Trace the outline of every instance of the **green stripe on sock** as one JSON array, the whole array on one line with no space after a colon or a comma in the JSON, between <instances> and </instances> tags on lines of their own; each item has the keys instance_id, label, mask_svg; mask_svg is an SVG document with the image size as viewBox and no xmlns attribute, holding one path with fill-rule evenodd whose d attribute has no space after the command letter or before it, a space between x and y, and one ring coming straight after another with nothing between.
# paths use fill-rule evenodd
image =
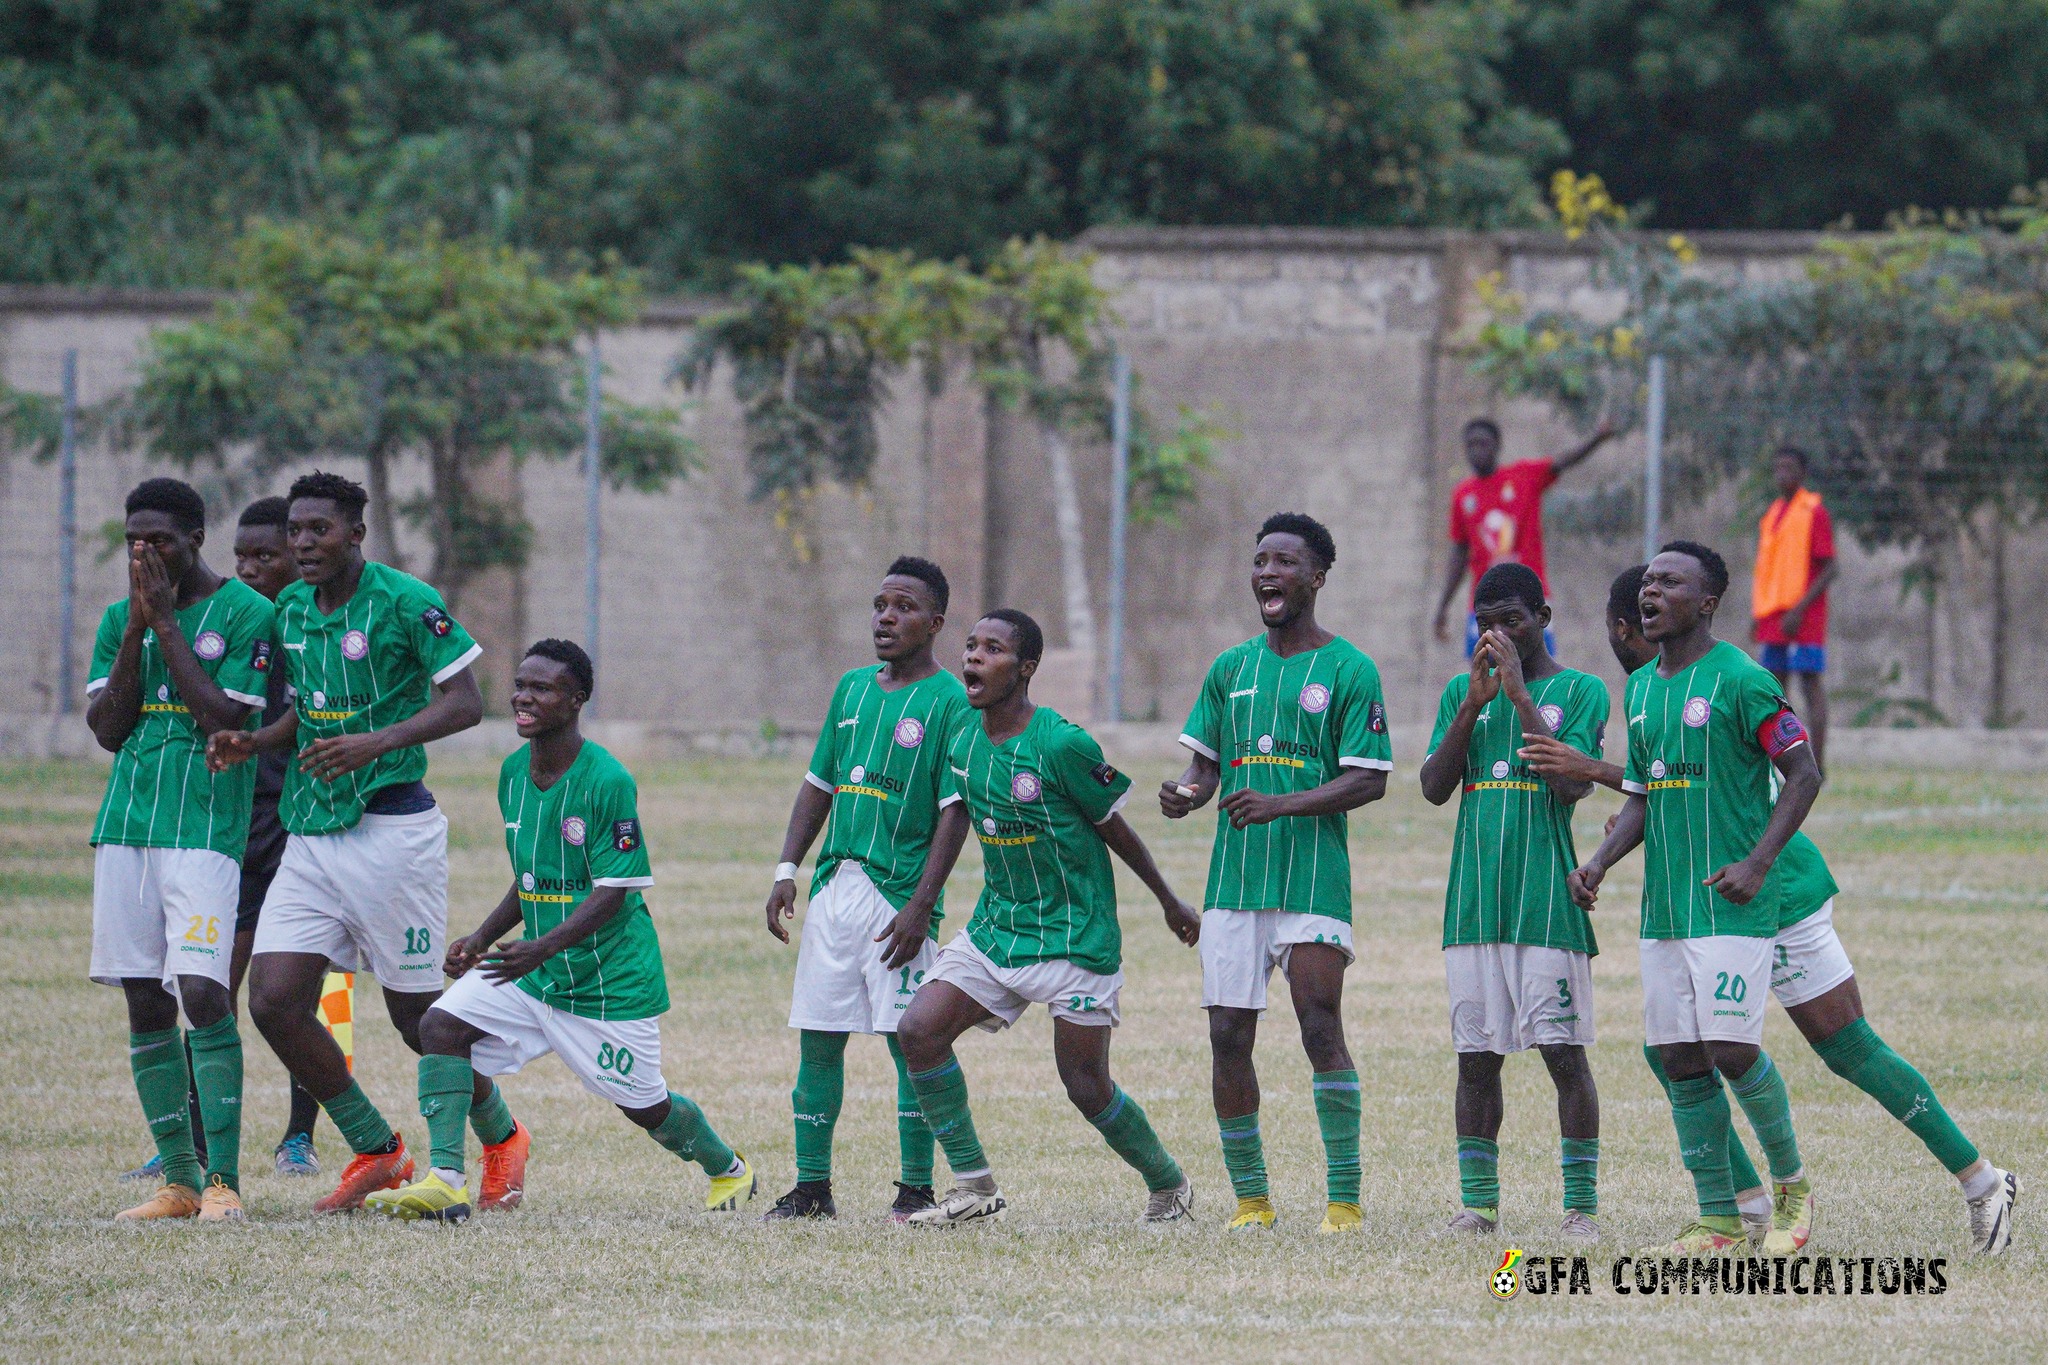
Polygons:
<instances>
[{"instance_id":1,"label":"green stripe on sock","mask_svg":"<svg viewBox=\"0 0 2048 1365\"><path fill-rule=\"evenodd\" d=\"M243 1049L235 1016L231 1012L211 1026L190 1031L188 1036L193 1082L197 1090L206 1138L206 1173L209 1178L218 1177L228 1188L239 1190L239 1156L244 1065Z\"/></svg>"},{"instance_id":2,"label":"green stripe on sock","mask_svg":"<svg viewBox=\"0 0 2048 1365\"><path fill-rule=\"evenodd\" d=\"M1756 1062L1742 1078L1731 1081L1730 1087L1743 1109L1766 1155L1773 1179L1781 1182L1793 1179L1803 1169L1789 1106L1789 1097L1781 1075L1766 1053L1759 1052Z\"/></svg>"},{"instance_id":3,"label":"green stripe on sock","mask_svg":"<svg viewBox=\"0 0 2048 1365\"><path fill-rule=\"evenodd\" d=\"M897 1116L901 1173L901 1182L912 1187L928 1187L934 1184L935 1141L910 1080L908 1066L896 1034L884 1034L897 1076Z\"/></svg>"},{"instance_id":4,"label":"green stripe on sock","mask_svg":"<svg viewBox=\"0 0 2048 1365\"><path fill-rule=\"evenodd\" d=\"M388 1149L394 1137L392 1129L355 1080L351 1079L345 1089L322 1105L353 1152L359 1155L379 1153Z\"/></svg>"},{"instance_id":5,"label":"green stripe on sock","mask_svg":"<svg viewBox=\"0 0 2048 1365\"><path fill-rule=\"evenodd\" d=\"M420 1057L417 1068L419 1109L428 1126L430 1145L430 1164L436 1168L460 1172L465 1169L466 1140L474 1087L474 1074L467 1057L427 1054Z\"/></svg>"},{"instance_id":6,"label":"green stripe on sock","mask_svg":"<svg viewBox=\"0 0 2048 1365\"><path fill-rule=\"evenodd\" d=\"M1249 1114L1227 1118L1218 1116L1224 1159L1234 1193L1238 1199L1268 1197L1269 1183L1264 1159L1258 1111L1254 1110Z\"/></svg>"},{"instance_id":7,"label":"green stripe on sock","mask_svg":"<svg viewBox=\"0 0 2048 1365\"><path fill-rule=\"evenodd\" d=\"M955 1178L989 1169L989 1164L976 1134L968 1099L968 1090L963 1073L955 1057L940 1066L924 1072L910 1072L910 1079L918 1099L920 1108L938 1143L945 1152Z\"/></svg>"},{"instance_id":8,"label":"green stripe on sock","mask_svg":"<svg viewBox=\"0 0 2048 1365\"><path fill-rule=\"evenodd\" d=\"M1980 1153L1954 1122L1922 1074L1881 1039L1864 1019L1858 1019L1814 1046L1817 1053L1833 1072L1864 1091L1915 1134L1951 1174L1957 1174L1978 1161Z\"/></svg>"},{"instance_id":9,"label":"green stripe on sock","mask_svg":"<svg viewBox=\"0 0 2048 1365\"><path fill-rule=\"evenodd\" d=\"M1599 1155L1599 1142L1598 1138L1588 1139L1560 1138L1560 1157L1563 1187L1563 1206L1567 1211L1578 1210L1590 1216L1598 1213L1597 1187Z\"/></svg>"},{"instance_id":10,"label":"green stripe on sock","mask_svg":"<svg viewBox=\"0 0 2048 1365\"><path fill-rule=\"evenodd\" d=\"M1329 1202L1358 1204L1360 1195L1361 1170L1359 1150L1361 1103L1358 1075L1355 1070L1316 1072L1313 1081L1314 1099L1326 1157L1327 1198Z\"/></svg>"},{"instance_id":11,"label":"green stripe on sock","mask_svg":"<svg viewBox=\"0 0 2048 1365\"><path fill-rule=\"evenodd\" d=\"M1496 1141L1460 1135L1457 1139L1457 1159L1460 1181L1461 1204L1466 1208L1485 1211L1491 1215L1499 1206L1498 1163L1498 1145Z\"/></svg>"},{"instance_id":12,"label":"green stripe on sock","mask_svg":"<svg viewBox=\"0 0 2048 1365\"><path fill-rule=\"evenodd\" d=\"M671 1111L661 1124L649 1132L653 1140L682 1159L695 1162L710 1176L724 1175L733 1165L735 1154L711 1127L700 1108L687 1097L670 1092Z\"/></svg>"},{"instance_id":13,"label":"green stripe on sock","mask_svg":"<svg viewBox=\"0 0 2048 1365\"><path fill-rule=\"evenodd\" d=\"M1184 1179L1181 1169L1161 1143L1141 1106L1119 1087L1115 1088L1111 1104L1089 1120L1115 1152L1143 1176L1148 1189L1155 1192L1176 1189Z\"/></svg>"},{"instance_id":14,"label":"green stripe on sock","mask_svg":"<svg viewBox=\"0 0 2048 1365\"><path fill-rule=\"evenodd\" d=\"M1682 1162L1694 1178L1701 1217L1740 1218L1729 1170L1727 1130L1732 1118L1719 1073L1710 1071L1703 1076L1671 1081L1669 1089Z\"/></svg>"},{"instance_id":15,"label":"green stripe on sock","mask_svg":"<svg viewBox=\"0 0 2048 1365\"><path fill-rule=\"evenodd\" d=\"M516 1130L516 1121L510 1111L501 1089L491 1080L488 1093L481 1102L475 1101L473 1095L469 1113L470 1126L482 1143L488 1146L495 1146L510 1139Z\"/></svg>"},{"instance_id":16,"label":"green stripe on sock","mask_svg":"<svg viewBox=\"0 0 2048 1365\"><path fill-rule=\"evenodd\" d=\"M848 1034L805 1030L800 1033L800 1062L791 1098L797 1180L807 1182L830 1179L834 1133L844 1100L844 1057Z\"/></svg>"},{"instance_id":17,"label":"green stripe on sock","mask_svg":"<svg viewBox=\"0 0 2048 1365\"><path fill-rule=\"evenodd\" d=\"M193 1148L189 1101L190 1077L180 1029L130 1034L131 1070L145 1120L162 1161L164 1182L198 1190L205 1182Z\"/></svg>"}]
</instances>

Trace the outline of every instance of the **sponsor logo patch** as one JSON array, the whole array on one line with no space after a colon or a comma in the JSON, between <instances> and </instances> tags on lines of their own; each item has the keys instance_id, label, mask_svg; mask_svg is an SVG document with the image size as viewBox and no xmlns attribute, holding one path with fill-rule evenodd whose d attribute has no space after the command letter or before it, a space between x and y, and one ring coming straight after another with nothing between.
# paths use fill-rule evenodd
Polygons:
<instances>
[{"instance_id":1,"label":"sponsor logo patch","mask_svg":"<svg viewBox=\"0 0 2048 1365\"><path fill-rule=\"evenodd\" d=\"M1120 775L1112 765L1105 761L1092 768L1090 774L1098 783L1106 788L1112 786Z\"/></svg>"},{"instance_id":2,"label":"sponsor logo patch","mask_svg":"<svg viewBox=\"0 0 2048 1365\"><path fill-rule=\"evenodd\" d=\"M1370 704L1368 711L1368 728L1370 732L1378 734L1385 733L1387 728L1384 703L1375 701Z\"/></svg>"},{"instance_id":3,"label":"sponsor logo patch","mask_svg":"<svg viewBox=\"0 0 2048 1365\"><path fill-rule=\"evenodd\" d=\"M1560 730L1564 716L1563 708L1555 704L1545 704L1539 708L1539 713L1553 733Z\"/></svg>"},{"instance_id":4,"label":"sponsor logo patch","mask_svg":"<svg viewBox=\"0 0 2048 1365\"><path fill-rule=\"evenodd\" d=\"M1262 734L1257 741L1257 747L1260 753L1265 754L1272 753L1274 745L1273 735L1268 734Z\"/></svg>"},{"instance_id":5,"label":"sponsor logo patch","mask_svg":"<svg viewBox=\"0 0 2048 1365\"><path fill-rule=\"evenodd\" d=\"M369 650L369 644L366 634L360 630L352 629L344 634L340 643L340 650L344 657L352 661L359 661L366 657Z\"/></svg>"},{"instance_id":6,"label":"sponsor logo patch","mask_svg":"<svg viewBox=\"0 0 2048 1365\"><path fill-rule=\"evenodd\" d=\"M1035 802L1041 797L1042 785L1039 776L1033 772L1024 771L1014 774L1011 786L1012 798L1021 803Z\"/></svg>"},{"instance_id":7,"label":"sponsor logo patch","mask_svg":"<svg viewBox=\"0 0 2048 1365\"><path fill-rule=\"evenodd\" d=\"M1496 779L1502 779L1507 777L1511 770L1511 766L1506 760L1496 760L1491 767L1491 774Z\"/></svg>"},{"instance_id":8,"label":"sponsor logo patch","mask_svg":"<svg viewBox=\"0 0 2048 1365\"><path fill-rule=\"evenodd\" d=\"M848 774L850 782L858 784L865 780L866 772L864 765L856 764L851 769Z\"/></svg>"},{"instance_id":9,"label":"sponsor logo patch","mask_svg":"<svg viewBox=\"0 0 2048 1365\"><path fill-rule=\"evenodd\" d=\"M271 641L259 640L253 646L249 663L253 671L267 674L271 666L273 650Z\"/></svg>"},{"instance_id":10,"label":"sponsor logo patch","mask_svg":"<svg viewBox=\"0 0 2048 1365\"><path fill-rule=\"evenodd\" d=\"M1650 775L1653 779L1661 779L1665 776L1667 769L1665 763L1660 759L1656 759L1651 763L1649 771Z\"/></svg>"},{"instance_id":11,"label":"sponsor logo patch","mask_svg":"<svg viewBox=\"0 0 2048 1365\"><path fill-rule=\"evenodd\" d=\"M532 873L529 871L521 874L520 882L523 889L529 891L534 890L536 884L535 879Z\"/></svg>"},{"instance_id":12,"label":"sponsor logo patch","mask_svg":"<svg viewBox=\"0 0 2048 1365\"><path fill-rule=\"evenodd\" d=\"M1707 698L1695 697L1687 701L1683 711L1684 724L1692 728L1700 728L1707 725L1711 717L1711 705Z\"/></svg>"},{"instance_id":13,"label":"sponsor logo patch","mask_svg":"<svg viewBox=\"0 0 2048 1365\"><path fill-rule=\"evenodd\" d=\"M445 612L438 608L430 606L421 613L421 620L435 637L442 638L448 636L454 628L454 622Z\"/></svg>"},{"instance_id":14,"label":"sponsor logo patch","mask_svg":"<svg viewBox=\"0 0 2048 1365\"><path fill-rule=\"evenodd\" d=\"M311 703L314 710L324 709L327 702L326 694L322 690L316 689L311 694Z\"/></svg>"},{"instance_id":15,"label":"sponsor logo patch","mask_svg":"<svg viewBox=\"0 0 2048 1365\"><path fill-rule=\"evenodd\" d=\"M615 850L622 853L631 852L640 847L641 837L637 819L615 820L612 829L612 842Z\"/></svg>"},{"instance_id":16,"label":"sponsor logo patch","mask_svg":"<svg viewBox=\"0 0 2048 1365\"><path fill-rule=\"evenodd\" d=\"M569 816L562 821L561 830L564 840L573 846L583 846L586 838L586 823L581 817Z\"/></svg>"},{"instance_id":17,"label":"sponsor logo patch","mask_svg":"<svg viewBox=\"0 0 2048 1365\"><path fill-rule=\"evenodd\" d=\"M925 727L921 721L913 717L905 717L897 723L894 732L894 741L898 746L906 748L917 748L921 743L925 734Z\"/></svg>"},{"instance_id":18,"label":"sponsor logo patch","mask_svg":"<svg viewBox=\"0 0 2048 1365\"><path fill-rule=\"evenodd\" d=\"M1320 713L1326 710L1330 704L1331 694L1328 687L1320 683L1311 682L1304 687L1299 696L1299 705L1306 711L1312 713Z\"/></svg>"},{"instance_id":19,"label":"sponsor logo patch","mask_svg":"<svg viewBox=\"0 0 2048 1365\"><path fill-rule=\"evenodd\" d=\"M989 835L994 835L998 828L998 822L992 817L986 817L982 822L984 831Z\"/></svg>"},{"instance_id":20,"label":"sponsor logo patch","mask_svg":"<svg viewBox=\"0 0 2048 1365\"><path fill-rule=\"evenodd\" d=\"M226 640L220 632L208 629L201 632L193 641L193 651L199 658L210 661L219 659L226 653Z\"/></svg>"}]
</instances>

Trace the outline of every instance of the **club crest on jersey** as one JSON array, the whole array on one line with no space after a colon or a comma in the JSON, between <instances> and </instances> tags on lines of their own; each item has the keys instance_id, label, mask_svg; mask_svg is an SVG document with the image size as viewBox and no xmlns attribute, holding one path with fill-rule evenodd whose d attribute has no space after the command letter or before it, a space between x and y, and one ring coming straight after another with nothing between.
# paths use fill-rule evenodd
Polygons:
<instances>
[{"instance_id":1,"label":"club crest on jersey","mask_svg":"<svg viewBox=\"0 0 2048 1365\"><path fill-rule=\"evenodd\" d=\"M520 883L523 889L530 892L534 890L536 884L535 879L532 873L530 871L521 873Z\"/></svg>"},{"instance_id":2,"label":"club crest on jersey","mask_svg":"<svg viewBox=\"0 0 2048 1365\"><path fill-rule=\"evenodd\" d=\"M626 819L613 822L612 841L615 850L622 853L631 852L639 847L641 840L637 819Z\"/></svg>"},{"instance_id":3,"label":"club crest on jersey","mask_svg":"<svg viewBox=\"0 0 2048 1365\"><path fill-rule=\"evenodd\" d=\"M1555 704L1545 704L1539 708L1539 713L1547 725L1554 733L1560 729L1564 716L1563 708Z\"/></svg>"},{"instance_id":4,"label":"club crest on jersey","mask_svg":"<svg viewBox=\"0 0 2048 1365\"><path fill-rule=\"evenodd\" d=\"M347 660L359 661L366 657L369 650L369 644L366 634L360 630L352 629L344 634L340 643L340 651Z\"/></svg>"},{"instance_id":5,"label":"club crest on jersey","mask_svg":"<svg viewBox=\"0 0 2048 1365\"><path fill-rule=\"evenodd\" d=\"M894 732L894 741L898 746L906 748L915 748L920 745L925 734L925 728L922 722L914 717L905 717L897 723Z\"/></svg>"},{"instance_id":6,"label":"club crest on jersey","mask_svg":"<svg viewBox=\"0 0 2048 1365\"><path fill-rule=\"evenodd\" d=\"M211 661L220 659L226 653L226 640L220 632L209 629L201 632L195 639L192 646L194 654L202 659Z\"/></svg>"},{"instance_id":7,"label":"club crest on jersey","mask_svg":"<svg viewBox=\"0 0 2048 1365\"><path fill-rule=\"evenodd\" d=\"M438 608L430 606L421 613L421 620L437 638L447 637L451 632L455 623L446 613Z\"/></svg>"},{"instance_id":8,"label":"club crest on jersey","mask_svg":"<svg viewBox=\"0 0 2048 1365\"><path fill-rule=\"evenodd\" d=\"M1011 788L1013 799L1021 803L1035 802L1040 798L1042 787L1041 780L1037 774L1027 771L1016 773L1013 777Z\"/></svg>"},{"instance_id":9,"label":"club crest on jersey","mask_svg":"<svg viewBox=\"0 0 2048 1365\"><path fill-rule=\"evenodd\" d=\"M562 836L567 843L576 846L583 846L586 838L586 823L581 817L569 816L562 821L561 828Z\"/></svg>"},{"instance_id":10,"label":"club crest on jersey","mask_svg":"<svg viewBox=\"0 0 2048 1365\"><path fill-rule=\"evenodd\" d=\"M1649 770L1652 780L1660 780L1664 778L1667 770L1665 763L1660 759L1655 759L1651 764Z\"/></svg>"},{"instance_id":11,"label":"club crest on jersey","mask_svg":"<svg viewBox=\"0 0 2048 1365\"><path fill-rule=\"evenodd\" d=\"M859 784L863 782L866 776L866 770L864 765L856 764L850 770L848 774L849 781L854 784Z\"/></svg>"},{"instance_id":12,"label":"club crest on jersey","mask_svg":"<svg viewBox=\"0 0 2048 1365\"><path fill-rule=\"evenodd\" d=\"M269 673L273 654L271 641L259 640L254 643L249 664L254 672Z\"/></svg>"},{"instance_id":13,"label":"club crest on jersey","mask_svg":"<svg viewBox=\"0 0 2048 1365\"><path fill-rule=\"evenodd\" d=\"M1693 728L1700 728L1707 725L1711 716L1711 705L1707 698L1695 697L1686 702L1683 712L1683 720L1686 725Z\"/></svg>"},{"instance_id":14,"label":"club crest on jersey","mask_svg":"<svg viewBox=\"0 0 2048 1365\"><path fill-rule=\"evenodd\" d=\"M1299 696L1299 703L1302 709L1313 714L1325 711L1330 704L1331 694L1328 687L1320 683L1311 682L1303 687Z\"/></svg>"},{"instance_id":15,"label":"club crest on jersey","mask_svg":"<svg viewBox=\"0 0 2048 1365\"><path fill-rule=\"evenodd\" d=\"M1505 779L1511 771L1511 765L1506 760L1496 760L1491 767L1492 777L1496 779Z\"/></svg>"}]
</instances>

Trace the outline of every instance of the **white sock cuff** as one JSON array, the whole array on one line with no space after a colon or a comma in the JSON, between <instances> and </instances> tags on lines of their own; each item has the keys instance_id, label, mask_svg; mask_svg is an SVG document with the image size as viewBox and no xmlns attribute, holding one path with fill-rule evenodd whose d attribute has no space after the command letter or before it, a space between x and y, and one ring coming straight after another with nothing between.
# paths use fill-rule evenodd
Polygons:
<instances>
[{"instance_id":1,"label":"white sock cuff","mask_svg":"<svg viewBox=\"0 0 2048 1365\"><path fill-rule=\"evenodd\" d=\"M1986 1159L1975 1174L1958 1177L1965 1198L1972 1200L1982 1198L1994 1192L2002 1182L2003 1173Z\"/></svg>"}]
</instances>

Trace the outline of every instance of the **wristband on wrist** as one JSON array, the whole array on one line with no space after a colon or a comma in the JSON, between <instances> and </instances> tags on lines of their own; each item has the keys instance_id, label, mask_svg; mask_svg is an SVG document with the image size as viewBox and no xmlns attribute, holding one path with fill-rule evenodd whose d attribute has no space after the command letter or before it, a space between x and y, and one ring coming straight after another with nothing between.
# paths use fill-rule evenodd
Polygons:
<instances>
[{"instance_id":1,"label":"wristband on wrist","mask_svg":"<svg viewBox=\"0 0 2048 1365\"><path fill-rule=\"evenodd\" d=\"M777 883L785 880L794 882L797 878L800 869L798 864L791 862L781 862L776 866L773 880Z\"/></svg>"}]
</instances>

